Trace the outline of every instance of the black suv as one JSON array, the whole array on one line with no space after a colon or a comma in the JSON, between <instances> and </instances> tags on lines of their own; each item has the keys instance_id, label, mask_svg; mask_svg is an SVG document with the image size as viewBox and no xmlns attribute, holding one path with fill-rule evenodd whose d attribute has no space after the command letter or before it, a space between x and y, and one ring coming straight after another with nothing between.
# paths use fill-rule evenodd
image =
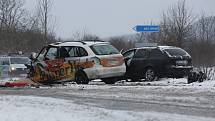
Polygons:
<instances>
[{"instance_id":1,"label":"black suv","mask_svg":"<svg viewBox=\"0 0 215 121\"><path fill-rule=\"evenodd\" d=\"M167 46L158 46L156 47L147 47L137 48L131 49L123 53L127 69L125 76L128 80L128 78L132 80L133 81L144 78L147 81L152 81L156 79L154 78L161 78L165 77L172 78L182 78L188 75L189 73L192 69L192 59L190 55L185 51L182 49L177 47Z\"/></svg>"}]
</instances>

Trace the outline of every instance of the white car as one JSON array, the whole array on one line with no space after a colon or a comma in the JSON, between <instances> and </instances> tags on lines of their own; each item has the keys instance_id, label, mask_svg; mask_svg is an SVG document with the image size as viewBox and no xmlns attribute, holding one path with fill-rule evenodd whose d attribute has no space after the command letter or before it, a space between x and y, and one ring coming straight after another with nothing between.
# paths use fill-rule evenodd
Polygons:
<instances>
[{"instance_id":1,"label":"white car","mask_svg":"<svg viewBox=\"0 0 215 121\"><path fill-rule=\"evenodd\" d=\"M112 84L116 82L118 78L124 76L126 69L123 56L119 52L119 51L108 42L98 41L97 39L92 41L82 41L60 42L54 43L47 46L43 48L36 58L33 53L31 60L32 59L31 65L29 65L30 72L29 75L32 81L42 83L50 83L66 81L75 81L79 84L88 84L90 80L97 79L101 79L107 84Z\"/></svg>"},{"instance_id":2,"label":"white car","mask_svg":"<svg viewBox=\"0 0 215 121\"><path fill-rule=\"evenodd\" d=\"M0 58L0 81L5 80L19 80L21 78L26 78L27 76L27 67L24 65L30 61L31 60L27 57L15 57L7 56L3 56L1 57Z\"/></svg>"}]
</instances>

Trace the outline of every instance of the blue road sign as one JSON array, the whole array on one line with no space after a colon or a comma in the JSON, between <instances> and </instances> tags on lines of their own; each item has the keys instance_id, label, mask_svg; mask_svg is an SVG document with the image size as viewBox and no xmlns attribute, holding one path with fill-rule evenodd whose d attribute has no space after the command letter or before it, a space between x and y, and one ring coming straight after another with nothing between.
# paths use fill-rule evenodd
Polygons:
<instances>
[{"instance_id":1,"label":"blue road sign","mask_svg":"<svg viewBox=\"0 0 215 121\"><path fill-rule=\"evenodd\" d=\"M138 25L133 28L133 29L138 32L159 32L160 30L160 26L152 25Z\"/></svg>"}]
</instances>

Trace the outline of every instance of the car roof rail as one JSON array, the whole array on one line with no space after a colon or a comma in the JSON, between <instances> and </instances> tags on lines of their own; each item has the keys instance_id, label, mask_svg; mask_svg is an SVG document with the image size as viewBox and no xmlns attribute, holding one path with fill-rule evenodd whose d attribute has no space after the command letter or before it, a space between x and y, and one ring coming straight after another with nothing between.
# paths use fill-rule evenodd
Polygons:
<instances>
[{"instance_id":1,"label":"car roof rail","mask_svg":"<svg viewBox=\"0 0 215 121\"><path fill-rule=\"evenodd\" d=\"M85 42L108 42L106 41L105 41L97 39L89 39L87 40L82 40Z\"/></svg>"},{"instance_id":2,"label":"car roof rail","mask_svg":"<svg viewBox=\"0 0 215 121\"><path fill-rule=\"evenodd\" d=\"M57 45L63 43L59 41L54 43L53 44L53 45Z\"/></svg>"},{"instance_id":3,"label":"car roof rail","mask_svg":"<svg viewBox=\"0 0 215 121\"><path fill-rule=\"evenodd\" d=\"M85 42L81 41L60 41L62 42L57 42L52 44L52 45L56 45L69 42L79 42L83 44L87 44Z\"/></svg>"},{"instance_id":4,"label":"car roof rail","mask_svg":"<svg viewBox=\"0 0 215 121\"><path fill-rule=\"evenodd\" d=\"M91 40L87 40L75 41L64 41L61 43L70 42L79 42L83 44L88 44L85 42L106 42L108 41L98 40L94 39L96 40L93 39Z\"/></svg>"},{"instance_id":5,"label":"car roof rail","mask_svg":"<svg viewBox=\"0 0 215 121\"><path fill-rule=\"evenodd\" d=\"M159 48L159 46L145 46L143 47L138 47L141 49L151 49L154 48L152 49ZM138 48L137 47L137 49L138 49Z\"/></svg>"},{"instance_id":6,"label":"car roof rail","mask_svg":"<svg viewBox=\"0 0 215 121\"><path fill-rule=\"evenodd\" d=\"M85 45L86 43L83 41L66 41L69 42L79 42Z\"/></svg>"},{"instance_id":7,"label":"car roof rail","mask_svg":"<svg viewBox=\"0 0 215 121\"><path fill-rule=\"evenodd\" d=\"M93 40L89 40L75 41L68 41L56 42L50 45L56 45L68 42L79 42L83 44L83 45L88 44L85 42L106 42L108 41L98 40L94 39L96 40L91 39Z\"/></svg>"}]
</instances>

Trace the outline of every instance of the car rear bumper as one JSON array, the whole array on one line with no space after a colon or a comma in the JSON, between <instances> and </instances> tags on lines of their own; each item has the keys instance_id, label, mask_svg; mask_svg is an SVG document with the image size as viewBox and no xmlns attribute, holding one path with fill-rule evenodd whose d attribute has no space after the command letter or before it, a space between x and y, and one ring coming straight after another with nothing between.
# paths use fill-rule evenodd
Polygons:
<instances>
[{"instance_id":1,"label":"car rear bumper","mask_svg":"<svg viewBox=\"0 0 215 121\"><path fill-rule=\"evenodd\" d=\"M193 68L192 66L172 66L168 68L167 69L167 73L168 77L177 78L181 78L187 76L188 76L188 75Z\"/></svg>"},{"instance_id":2,"label":"car rear bumper","mask_svg":"<svg viewBox=\"0 0 215 121\"><path fill-rule=\"evenodd\" d=\"M109 78L116 77L120 77L124 76L125 72L126 72L126 68L124 64L123 65L115 67L105 67L99 66L92 68L83 70L86 72L86 73L89 79L96 79Z\"/></svg>"}]
</instances>

